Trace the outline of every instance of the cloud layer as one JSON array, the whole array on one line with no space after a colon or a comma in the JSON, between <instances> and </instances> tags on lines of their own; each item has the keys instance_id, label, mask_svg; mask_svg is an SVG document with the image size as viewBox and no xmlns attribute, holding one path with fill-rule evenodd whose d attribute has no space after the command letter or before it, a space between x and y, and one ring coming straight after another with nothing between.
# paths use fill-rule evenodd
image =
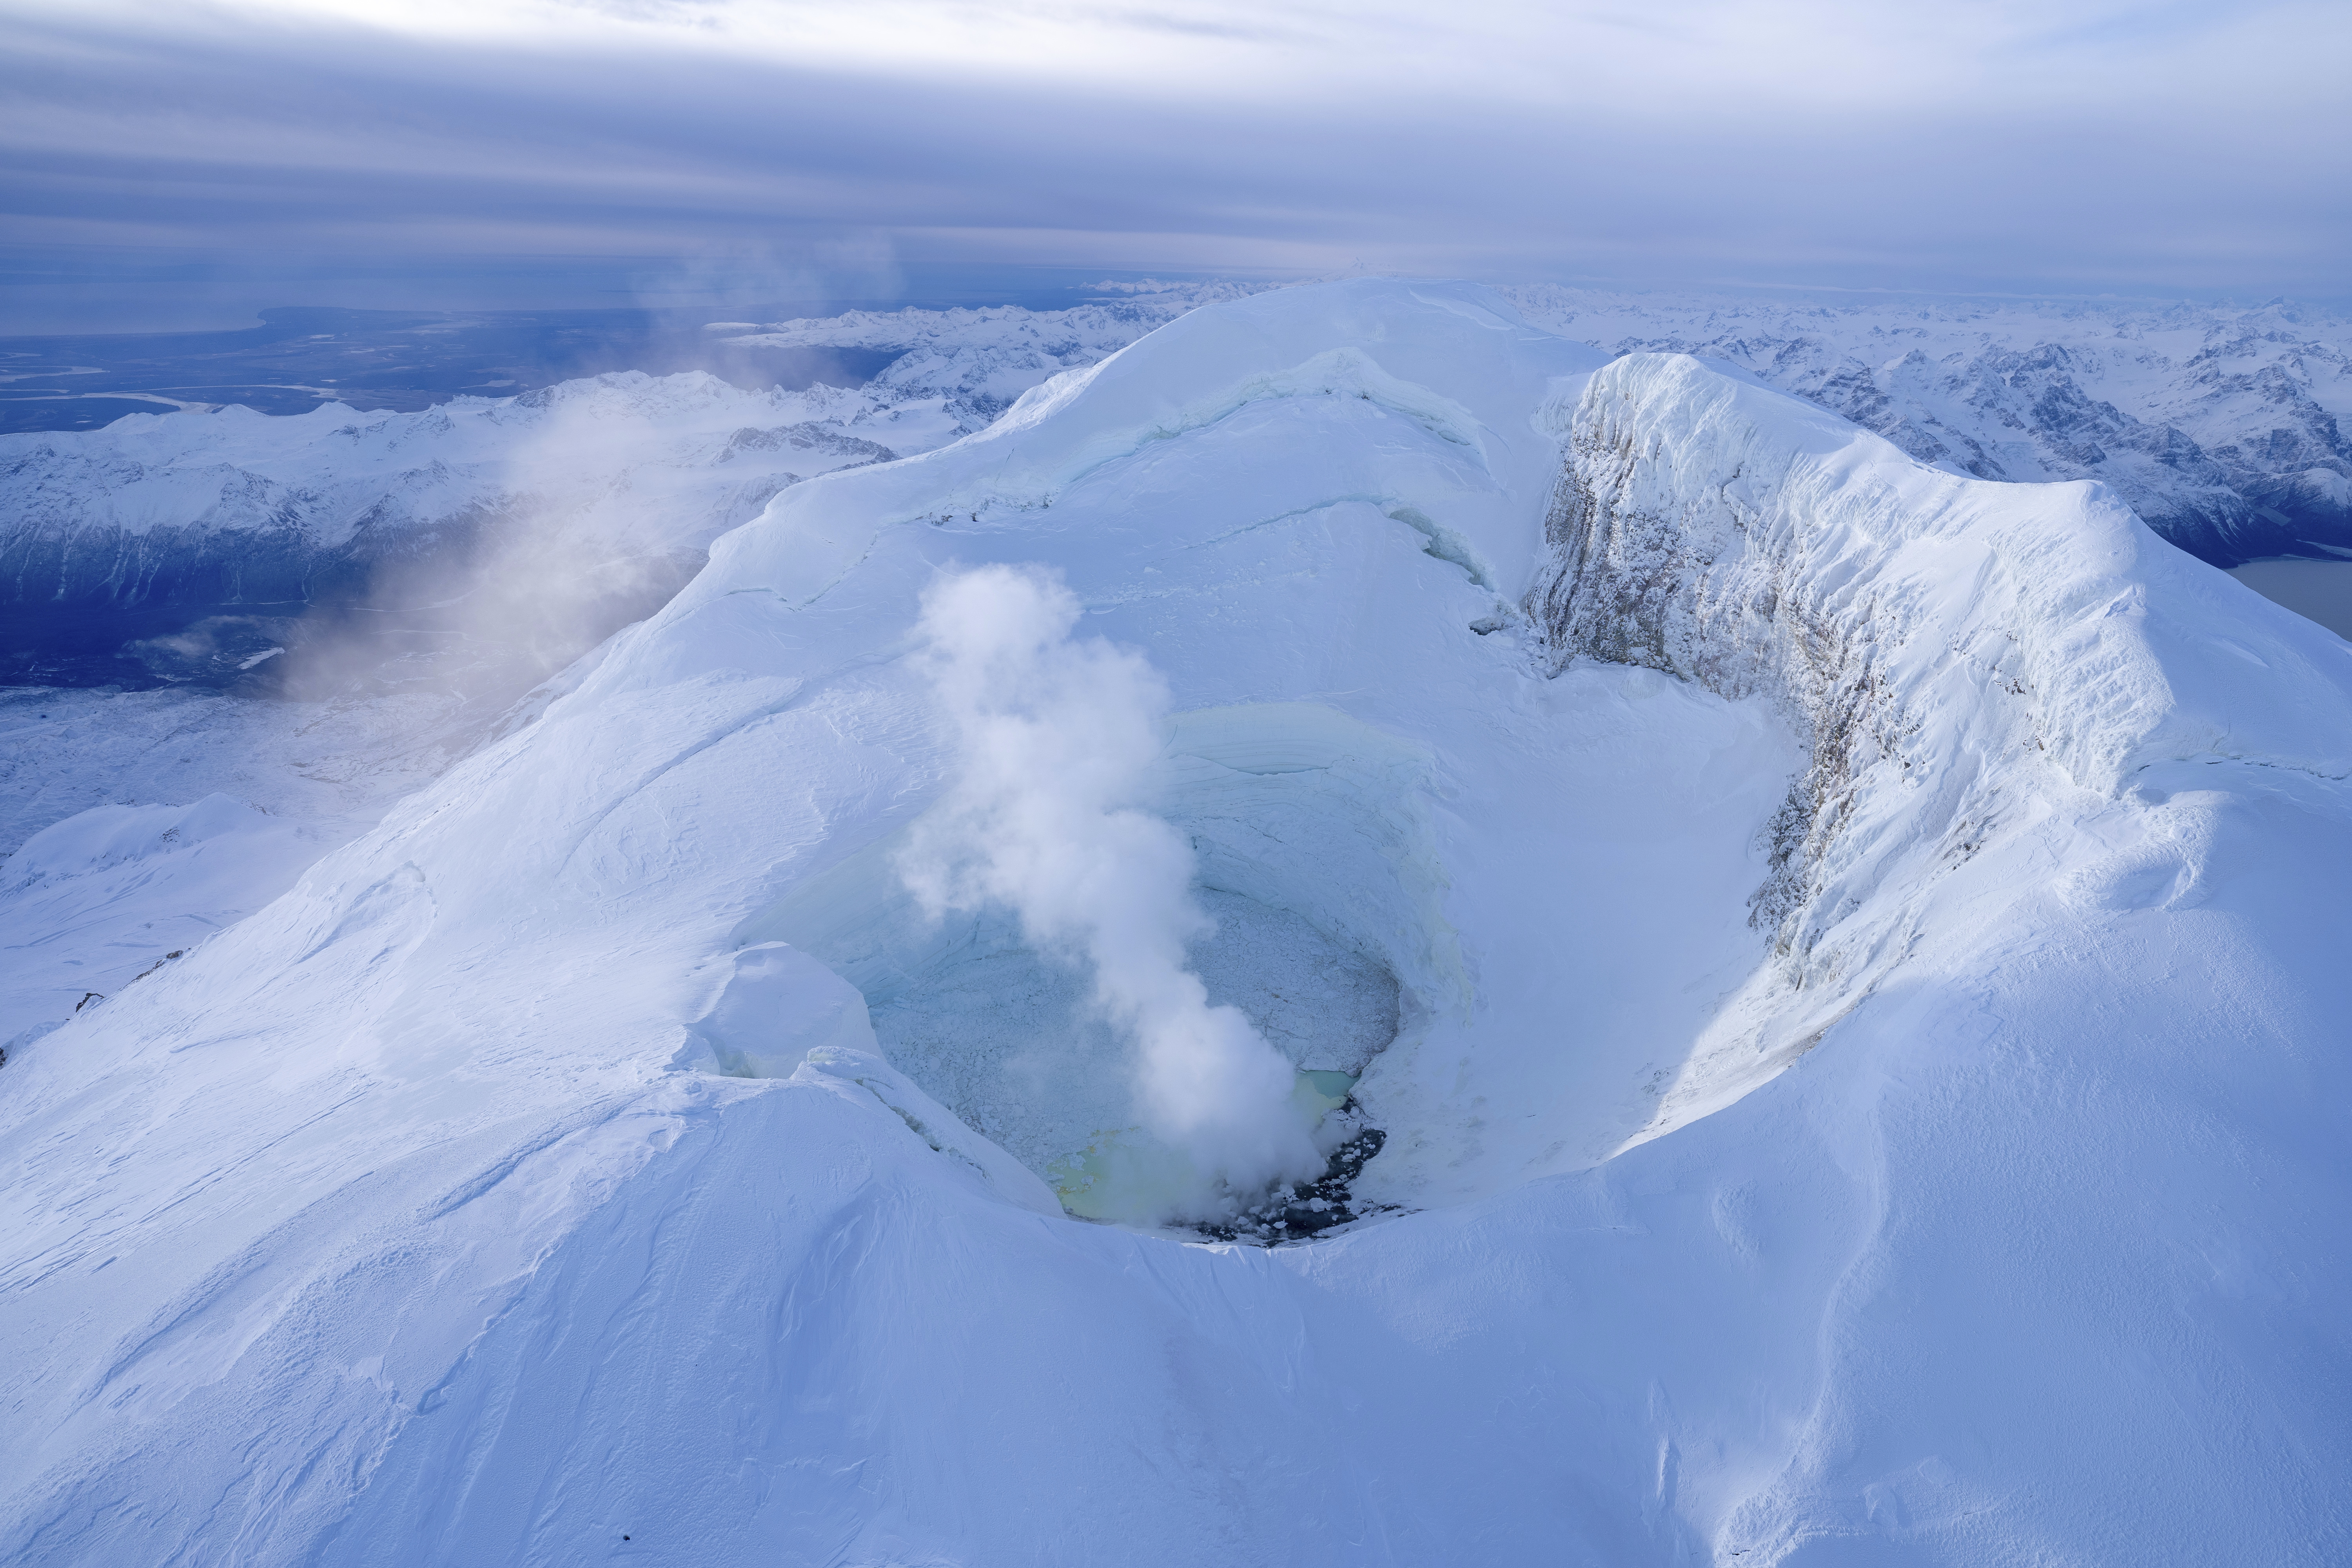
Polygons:
<instances>
[{"instance_id":1,"label":"cloud layer","mask_svg":"<svg viewBox=\"0 0 2352 1568\"><path fill-rule=\"evenodd\" d=\"M2172 288L2341 294L2352 159L2339 108L2352 13L2306 0L2235 7L2064 0L1932 7L1811 0L1768 7L1699 0L1642 7L1288 3L969 5L899 0L868 5L665 0L162 5L91 0L71 6L18 2L13 10L1 193L21 255L137 254L328 269L362 258L445 267L449 258L635 258L641 271L764 258L793 290L887 292L909 268L978 263L1313 272L1351 266L1485 275L1966 289Z\"/></svg>"}]
</instances>

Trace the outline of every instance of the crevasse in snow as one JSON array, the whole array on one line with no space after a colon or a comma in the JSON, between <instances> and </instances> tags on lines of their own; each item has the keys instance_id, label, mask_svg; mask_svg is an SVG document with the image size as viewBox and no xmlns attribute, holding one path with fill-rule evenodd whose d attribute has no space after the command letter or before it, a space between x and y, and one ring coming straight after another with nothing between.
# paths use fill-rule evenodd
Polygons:
<instances>
[{"instance_id":1,"label":"crevasse in snow","mask_svg":"<svg viewBox=\"0 0 2352 1568\"><path fill-rule=\"evenodd\" d=\"M0 1543L13 1561L881 1563L941 1561L1250 1563L2331 1560L2346 1544L2344 1254L2347 976L2333 950L2352 898L2352 648L2163 546L2098 486L2004 487L1934 473L1815 407L1682 357L1602 358L1530 327L1479 289L1356 281L1218 304L1034 391L980 437L793 487L715 546L704 574L520 727L424 787L272 904L24 1050L0 1084L11 1205L0 1245L11 1342ZM1205 888L1281 931L1236 994L1335 951L1395 985L1397 1037L1364 1061L1356 1094L1390 1139L1358 1186L1400 1212L1300 1247L1206 1247L1061 1216L1033 1163L1061 1135L890 1024L951 957L876 869L950 776L948 739L910 659L919 596L940 571L995 562L1058 567L1097 634L1147 654L1174 697L1158 806L1193 840Z\"/></svg>"}]
</instances>

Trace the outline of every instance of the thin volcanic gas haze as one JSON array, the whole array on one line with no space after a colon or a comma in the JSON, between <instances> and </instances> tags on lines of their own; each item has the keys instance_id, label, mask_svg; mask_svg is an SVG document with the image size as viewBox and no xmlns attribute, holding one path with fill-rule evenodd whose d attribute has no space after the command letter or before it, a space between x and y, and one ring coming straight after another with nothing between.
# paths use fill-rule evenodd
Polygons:
<instances>
[{"instance_id":1,"label":"thin volcanic gas haze","mask_svg":"<svg viewBox=\"0 0 2352 1568\"><path fill-rule=\"evenodd\" d=\"M942 579L923 596L923 667L957 739L959 773L943 800L918 824L898 863L901 878L930 919L996 905L1017 914L1026 942L1044 953L1092 969L1092 1005L1133 1047L1137 1113L1147 1131L1189 1160L1190 1174L1161 1191L1160 1217L1205 1218L1278 1181L1317 1174L1325 1163L1293 1103L1294 1069L1235 1006L1209 1005L1203 982L1187 965L1187 945L1212 928L1191 891L1195 857L1182 833L1140 806L1170 701L1166 682L1139 653L1072 635L1082 606L1056 574L1039 567L987 566Z\"/></svg>"},{"instance_id":2,"label":"thin volcanic gas haze","mask_svg":"<svg viewBox=\"0 0 2352 1568\"><path fill-rule=\"evenodd\" d=\"M642 387L639 377L576 383L529 395L503 413L504 447L489 447L412 505L425 515L369 563L362 594L318 603L297 633L283 676L288 695L313 701L383 689L433 693L479 727L622 626L657 610L701 566L709 536L735 519L712 515L682 455L695 448L697 404L739 405L727 389L685 382L674 390Z\"/></svg>"}]
</instances>

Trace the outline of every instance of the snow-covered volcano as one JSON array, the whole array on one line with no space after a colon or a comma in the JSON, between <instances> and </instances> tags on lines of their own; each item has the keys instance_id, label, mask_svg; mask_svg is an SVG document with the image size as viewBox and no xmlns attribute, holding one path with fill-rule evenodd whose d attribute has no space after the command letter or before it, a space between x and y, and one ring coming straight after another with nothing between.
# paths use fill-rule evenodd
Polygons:
<instances>
[{"instance_id":1,"label":"snow-covered volcano","mask_svg":"<svg viewBox=\"0 0 2352 1568\"><path fill-rule=\"evenodd\" d=\"M1937 472L1822 409L1688 357L1604 354L1533 328L1484 289L1366 280L1260 295L1192 312L1093 367L1060 374L955 446L797 483L712 546L709 567L520 727L424 787L272 904L14 1053L0 1080L8 1344L0 1541L11 1561L477 1563L2331 1562L2347 1541L2347 973L2338 952L2352 888L2352 647L2164 545L2099 485L2003 486ZM983 565L1051 568L1083 607L1077 629L1148 660L1170 710L1133 805L1181 831L1218 930L1189 961L1305 1074L1337 1074L1381 1142L1349 1190L1367 1216L1303 1246L1218 1245L1066 1215L1088 1156L1130 1130L1129 1064L1021 923L982 910L930 921L909 892L903 847L963 767L918 632L927 589ZM163 822L44 846L59 875Z\"/></svg>"}]
</instances>

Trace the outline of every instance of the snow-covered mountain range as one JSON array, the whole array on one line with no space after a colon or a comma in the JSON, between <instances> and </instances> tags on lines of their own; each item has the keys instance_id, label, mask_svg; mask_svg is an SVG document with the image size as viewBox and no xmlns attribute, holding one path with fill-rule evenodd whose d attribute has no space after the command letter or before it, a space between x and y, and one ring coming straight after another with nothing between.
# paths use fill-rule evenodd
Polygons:
<instances>
[{"instance_id":1,"label":"snow-covered mountain range","mask_svg":"<svg viewBox=\"0 0 2352 1568\"><path fill-rule=\"evenodd\" d=\"M1521 284L1500 289L1532 321L1611 353L1675 352L1727 360L1884 436L1920 460L1982 479L2030 481L2095 478L2114 486L2163 536L2216 564L2352 545L2352 321L2329 310L2277 300L2252 308L2109 300L2053 303L1924 300L1788 304L1753 297L1674 297ZM783 324L730 339L750 345L905 350L907 357L879 379L929 395L947 386L972 428L1045 373L1090 363L1182 307L1237 293L1232 289L1171 289L1118 305L1043 314L1013 310L872 313Z\"/></svg>"},{"instance_id":2,"label":"snow-covered mountain range","mask_svg":"<svg viewBox=\"0 0 2352 1568\"><path fill-rule=\"evenodd\" d=\"M1536 286L1505 289L1532 321L1613 352L1679 352L1725 359L1882 435L1919 460L1985 479L2035 481L2095 478L2115 488L2162 536L2222 566L2265 555L2352 551L2352 320L2328 310L2278 300L2250 308L2166 304L1907 301L1833 306L1721 300L1682 301Z\"/></svg>"},{"instance_id":3,"label":"snow-covered mountain range","mask_svg":"<svg viewBox=\"0 0 2352 1568\"><path fill-rule=\"evenodd\" d=\"M579 600L551 641L553 668L657 605L699 567L708 542L755 514L778 489L834 468L923 451L982 427L1024 391L1064 369L1090 364L1204 300L1249 289L1188 288L1052 313L1010 308L853 314L816 323L784 323L755 339L766 346L885 347L898 357L866 389L746 392L708 374L612 374L507 398L460 397L418 413L359 413L331 403L298 416L265 416L237 406L126 418L99 431L0 436L0 581L11 603L10 676L43 684L240 683L257 654L289 646L296 658L241 682L274 690L319 636L320 606L413 612L524 573L532 601Z\"/></svg>"},{"instance_id":4,"label":"snow-covered mountain range","mask_svg":"<svg viewBox=\"0 0 2352 1568\"><path fill-rule=\"evenodd\" d=\"M777 488L675 597L545 685L436 777L346 773L331 833L223 797L94 808L46 826L5 865L15 910L137 970L15 1037L1 1079L1 1552L13 1562L921 1563L2336 1563L2352 1548L2347 1119L2352 981L2335 947L2352 913L2352 647L2161 542L2114 487L1959 476L1734 367L1556 336L1474 287L1355 280L1218 301L1079 367L1014 317L988 396L1035 383L982 430L950 443L954 398L842 395L839 430L901 452ZM1232 1006L1298 1084L1287 1103L1332 1164L1312 1186L1250 1187L1208 1107L1171 1115L1168 1050L1237 1097L1245 1079L1160 1027L1213 1024ZM201 702L369 726L415 692L273 705L188 690L40 693L10 724L78 723L60 769L134 765L100 715ZM947 898L927 856L977 820L990 874ZM658 471L707 500L719 413ZM1179 892L1083 847L1179 855ZM730 396L688 382L577 395Z\"/></svg>"},{"instance_id":5,"label":"snow-covered mountain range","mask_svg":"<svg viewBox=\"0 0 2352 1568\"><path fill-rule=\"evenodd\" d=\"M997 309L861 312L819 321L716 324L712 338L737 346L871 350L898 356L864 389L745 393L707 375L607 375L504 400L461 398L423 413L362 415L331 405L289 419L234 408L127 418L100 431L0 437L0 573L17 630L7 651L16 679L61 683L232 679L317 604L371 603L423 561L450 563L511 551L514 536L561 536L568 557L596 561L609 578L578 647L649 608L697 569L706 542L754 513L777 489L844 463L918 452L983 427L1024 392L1052 375L1094 363L1187 310L1254 289L1231 285L1171 287L1059 311ZM1750 300L1674 300L1529 286L1506 291L1535 321L1612 353L1671 350L1727 360L1885 436L1921 460L1981 478L2016 480L2095 478L2110 484L2164 536L2215 563L2352 550L2352 451L2339 422L2352 413L2352 322L2279 302L2258 308L1936 304L1780 305Z\"/></svg>"},{"instance_id":6,"label":"snow-covered mountain range","mask_svg":"<svg viewBox=\"0 0 2352 1568\"><path fill-rule=\"evenodd\" d=\"M446 598L450 577L525 549L579 572L633 565L656 596L621 606L642 616L698 569L709 539L754 515L779 489L845 464L895 458L886 437L919 450L960 433L937 406L889 406L837 388L747 393L701 373L664 377L625 372L499 400L464 398L423 412L362 414L331 404L299 416L266 416L243 408L129 417L100 431L7 437L6 531L0 555L20 609L58 623L61 652L36 641L16 650L26 678L85 684L147 668L166 679L218 679L277 641L315 605L406 605ZM144 645L201 621L215 634L193 648ZM634 615L596 624L566 660Z\"/></svg>"}]
</instances>

